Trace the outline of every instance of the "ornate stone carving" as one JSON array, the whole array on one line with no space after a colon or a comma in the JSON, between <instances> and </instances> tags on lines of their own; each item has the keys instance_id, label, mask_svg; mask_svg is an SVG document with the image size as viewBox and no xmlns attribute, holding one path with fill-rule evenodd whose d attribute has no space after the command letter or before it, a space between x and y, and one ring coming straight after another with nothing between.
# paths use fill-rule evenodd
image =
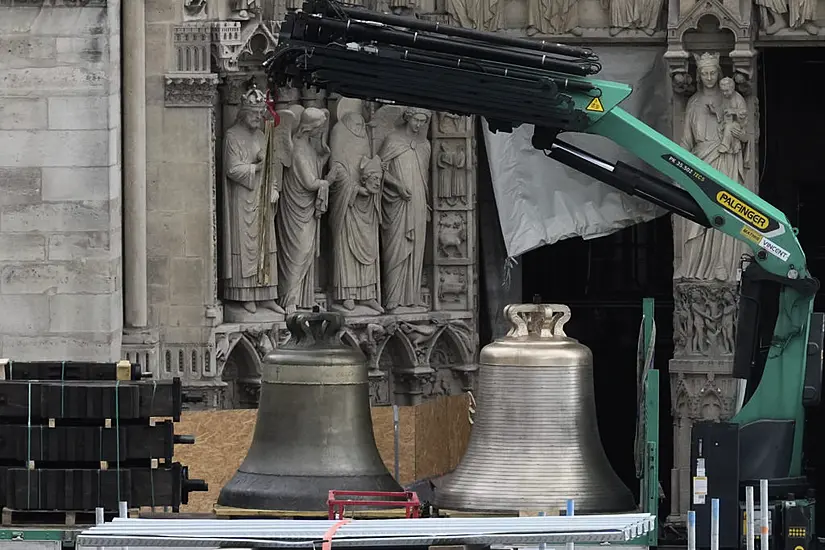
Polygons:
<instances>
[{"instance_id":1,"label":"ornate stone carving","mask_svg":"<svg viewBox=\"0 0 825 550\"><path fill-rule=\"evenodd\" d=\"M275 230L276 211L280 193L280 183L271 161L273 133L271 121L267 126L266 135L259 129L264 118L265 104L263 94L253 86L244 97L234 125L228 129L224 137L224 222L223 287L222 298L226 301L239 303L246 313L256 315L259 306L270 312L266 315L285 313L275 301L278 297L278 266ZM246 316L228 304L225 312L227 320L239 320Z\"/></svg>"},{"instance_id":2,"label":"ornate stone carving","mask_svg":"<svg viewBox=\"0 0 825 550\"><path fill-rule=\"evenodd\" d=\"M671 361L671 398L674 427L674 466L671 472L671 512L668 518L669 523L680 523L686 521L686 512L691 509L690 493L691 489L690 458L691 432L694 421L727 421L735 414L740 392L740 381L730 376L730 362L705 361L697 365L689 361L676 359Z\"/></svg>"},{"instance_id":3,"label":"ornate stone carving","mask_svg":"<svg viewBox=\"0 0 825 550\"><path fill-rule=\"evenodd\" d=\"M220 73L230 73L239 71L239 58L245 54L252 54L253 39L259 36L264 40L262 50L257 52L258 55L265 55L274 50L277 43L278 22L260 19L260 9L253 12L246 11L251 18L243 21L218 21L212 23L212 35L211 39L212 55L216 71Z\"/></svg>"},{"instance_id":4,"label":"ornate stone carving","mask_svg":"<svg viewBox=\"0 0 825 550\"><path fill-rule=\"evenodd\" d=\"M214 107L217 95L216 93L218 82L217 74L192 74L170 73L165 76L164 103L165 107Z\"/></svg>"},{"instance_id":5,"label":"ornate stone carving","mask_svg":"<svg viewBox=\"0 0 825 550\"><path fill-rule=\"evenodd\" d=\"M817 18L817 0L754 0L759 12L760 30L769 35L773 35L782 30L788 28L795 30L801 29L811 35L818 35L819 27L815 22Z\"/></svg>"},{"instance_id":6,"label":"ornate stone carving","mask_svg":"<svg viewBox=\"0 0 825 550\"><path fill-rule=\"evenodd\" d=\"M346 175L339 166L334 167L324 178L323 171L330 154L328 142L329 111L312 107L304 109L298 105L278 112L281 122L275 133L276 178L282 182L279 212L276 223L280 258L278 263L281 304L288 314L300 308L311 308L316 305L315 289L317 285L316 258L320 237L320 218L328 209L330 182L336 182Z\"/></svg>"},{"instance_id":7,"label":"ornate stone carving","mask_svg":"<svg viewBox=\"0 0 825 550\"><path fill-rule=\"evenodd\" d=\"M331 284L333 297L338 303L332 307L345 313L362 315L379 314L385 312L379 303L380 297L379 227L381 216L381 186L383 171L380 157L372 157L372 149L363 114L363 103L357 100L341 99L337 107L337 122L332 129L330 139L331 152L330 167L338 170L339 177L332 183L329 219L332 241L332 279Z\"/></svg>"},{"instance_id":8,"label":"ornate stone carving","mask_svg":"<svg viewBox=\"0 0 825 550\"><path fill-rule=\"evenodd\" d=\"M259 4L258 0L230 0L230 4L232 12L230 19L246 21L261 13L261 7Z\"/></svg>"},{"instance_id":9,"label":"ornate stone carving","mask_svg":"<svg viewBox=\"0 0 825 550\"><path fill-rule=\"evenodd\" d=\"M738 294L735 286L715 283L692 282L675 285L674 324L674 356L679 357L689 356L708 357L732 356L734 352L736 323L738 307Z\"/></svg>"},{"instance_id":10,"label":"ornate stone carving","mask_svg":"<svg viewBox=\"0 0 825 550\"><path fill-rule=\"evenodd\" d=\"M438 266L438 309L449 310L465 310L468 308L467 297L469 289L469 275L467 266L443 266Z\"/></svg>"},{"instance_id":11,"label":"ornate stone carving","mask_svg":"<svg viewBox=\"0 0 825 550\"><path fill-rule=\"evenodd\" d=\"M383 304L387 311L398 313L426 310L421 298L423 262L430 208L428 198L430 186L431 148L427 133L431 116L430 111L414 108L406 108L398 117L398 111L384 107L377 111L374 118L376 129L375 142L381 145L376 149L385 166L382 207L381 237ZM383 138L379 135L388 128L381 122L393 124L390 130Z\"/></svg>"},{"instance_id":12,"label":"ornate stone carving","mask_svg":"<svg viewBox=\"0 0 825 550\"><path fill-rule=\"evenodd\" d=\"M687 103L681 146L744 186L751 159L751 137L742 123L747 122L748 110L744 98L727 82L723 91L720 81L722 74L718 54L705 53L697 57L697 70L699 89ZM723 282L732 282L736 280L744 247L741 243L717 230L706 228L691 222L684 222L682 235L677 236L676 243L682 242L681 262L674 268L674 279L701 280L713 280Z\"/></svg>"},{"instance_id":13,"label":"ornate stone carving","mask_svg":"<svg viewBox=\"0 0 825 550\"><path fill-rule=\"evenodd\" d=\"M207 0L184 0L184 14L188 17L193 18L205 15L207 10Z\"/></svg>"},{"instance_id":14,"label":"ornate stone carving","mask_svg":"<svg viewBox=\"0 0 825 550\"><path fill-rule=\"evenodd\" d=\"M527 27L525 32L529 37L538 34L560 34L569 33L576 36L583 34L578 22L578 2L574 0L527 0Z\"/></svg>"},{"instance_id":15,"label":"ornate stone carving","mask_svg":"<svg viewBox=\"0 0 825 550\"><path fill-rule=\"evenodd\" d=\"M675 417L688 419L692 421L700 420L723 421L730 419L734 415L739 386L737 380L727 376L719 376L711 372L710 373L692 374L678 373L671 383L671 394L673 413Z\"/></svg>"},{"instance_id":16,"label":"ornate stone carving","mask_svg":"<svg viewBox=\"0 0 825 550\"><path fill-rule=\"evenodd\" d=\"M444 211L439 213L436 230L438 235L438 253L442 258L449 259L467 258L467 231L466 212L458 211Z\"/></svg>"},{"instance_id":17,"label":"ornate stone carving","mask_svg":"<svg viewBox=\"0 0 825 550\"><path fill-rule=\"evenodd\" d=\"M454 206L460 202L466 202L466 179L467 153L463 140L455 144L442 140L439 145L440 150L437 157L437 165L439 169L438 176L437 197L449 206Z\"/></svg>"},{"instance_id":18,"label":"ornate stone carving","mask_svg":"<svg viewBox=\"0 0 825 550\"><path fill-rule=\"evenodd\" d=\"M663 0L602 0L602 7L608 12L610 36L615 36L625 31L638 30L649 36L653 36L657 29L659 20L663 7Z\"/></svg>"},{"instance_id":19,"label":"ornate stone carving","mask_svg":"<svg viewBox=\"0 0 825 550\"><path fill-rule=\"evenodd\" d=\"M175 56L175 72L190 73L211 73L210 59L211 39L211 23L185 23L185 24L173 26L173 41Z\"/></svg>"}]
</instances>

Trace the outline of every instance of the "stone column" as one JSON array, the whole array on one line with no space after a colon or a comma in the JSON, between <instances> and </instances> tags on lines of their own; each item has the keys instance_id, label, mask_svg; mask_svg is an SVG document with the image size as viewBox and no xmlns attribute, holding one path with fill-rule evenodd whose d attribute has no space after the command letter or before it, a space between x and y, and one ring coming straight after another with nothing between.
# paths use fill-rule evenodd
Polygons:
<instances>
[{"instance_id":1,"label":"stone column","mask_svg":"<svg viewBox=\"0 0 825 550\"><path fill-rule=\"evenodd\" d=\"M143 1L128 1L123 3L123 113L124 127L123 134L124 176L123 180L124 258L124 315L127 328L142 328L148 325L146 210L146 107L145 14Z\"/></svg>"},{"instance_id":2,"label":"stone column","mask_svg":"<svg viewBox=\"0 0 825 550\"><path fill-rule=\"evenodd\" d=\"M669 523L683 525L691 505L690 452L692 425L697 420L727 421L737 413L742 389L740 381L732 377L740 260L747 246L712 229L704 230L674 215L674 357L669 364L674 430L674 461L671 475ZM755 57L750 34L750 9L746 9L733 20L712 4L696 4L691 0L671 3L667 59L674 92L673 115L673 139L701 157L714 148L720 154L711 158L715 167L751 191L757 192L758 126L756 101L751 93L755 76ZM706 107L710 102L719 113L733 107L744 112L740 121L747 139L732 141L725 137L726 121L711 117ZM684 32L696 28L696 22L709 14L717 23L700 25L702 51L688 51L684 41ZM718 129L718 135L711 132L704 134L699 119L705 119L708 128ZM733 32L737 39L732 51L725 31Z\"/></svg>"}]
</instances>

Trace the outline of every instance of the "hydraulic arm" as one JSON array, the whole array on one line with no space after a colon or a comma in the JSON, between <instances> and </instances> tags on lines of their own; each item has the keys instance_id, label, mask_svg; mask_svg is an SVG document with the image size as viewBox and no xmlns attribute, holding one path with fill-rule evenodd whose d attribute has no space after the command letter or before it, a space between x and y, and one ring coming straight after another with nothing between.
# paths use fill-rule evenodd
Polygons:
<instances>
[{"instance_id":1,"label":"hydraulic arm","mask_svg":"<svg viewBox=\"0 0 825 550\"><path fill-rule=\"evenodd\" d=\"M602 69L598 57L589 49L447 26L415 18L384 14L330 0L308 0L302 9L288 14L280 30L279 46L266 63L272 91L282 86L315 87L347 97L484 117L493 131L509 131L522 124L534 124L533 145L553 159L632 195L642 197L691 221L744 242L753 251L744 276L747 281L769 280L780 284L779 313L759 387L734 420L742 425L764 420L784 421L792 427L793 455L777 477L800 476L804 385L810 321L818 281L809 274L796 234L783 213L617 106L633 91L628 85L591 78ZM625 164L600 159L557 138L563 132L579 132L605 136L640 158L669 180L650 175ZM755 359L754 308L741 316L736 364L750 366Z\"/></svg>"}]
</instances>

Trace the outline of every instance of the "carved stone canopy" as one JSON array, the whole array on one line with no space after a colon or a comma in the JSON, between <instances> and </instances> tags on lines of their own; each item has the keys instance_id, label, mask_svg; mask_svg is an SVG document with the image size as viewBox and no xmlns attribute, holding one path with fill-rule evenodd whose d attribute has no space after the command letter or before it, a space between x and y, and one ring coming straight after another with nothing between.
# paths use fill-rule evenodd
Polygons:
<instances>
[{"instance_id":1,"label":"carved stone canopy","mask_svg":"<svg viewBox=\"0 0 825 550\"><path fill-rule=\"evenodd\" d=\"M685 97L692 95L696 90L691 53L700 53L706 51L715 51L721 54L723 66L730 63L730 69L739 92L746 97L751 94L751 80L754 74L757 53L753 45L753 36L751 30L751 12L749 3L740 11L719 0L702 0L692 5L689 10L680 17L672 13L668 28L668 48L664 56L668 66L674 92Z\"/></svg>"}]
</instances>

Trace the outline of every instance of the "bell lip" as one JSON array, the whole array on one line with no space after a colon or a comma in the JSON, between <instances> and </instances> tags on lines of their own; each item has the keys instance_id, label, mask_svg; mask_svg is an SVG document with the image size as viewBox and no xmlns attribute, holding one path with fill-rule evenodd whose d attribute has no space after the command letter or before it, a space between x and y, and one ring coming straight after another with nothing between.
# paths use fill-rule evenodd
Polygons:
<instances>
[{"instance_id":1,"label":"bell lip","mask_svg":"<svg viewBox=\"0 0 825 550\"><path fill-rule=\"evenodd\" d=\"M262 366L273 365L310 366L346 366L363 364L366 369L367 358L360 350L344 347L327 347L319 346L305 349L297 348L277 348L265 355L262 361Z\"/></svg>"}]
</instances>

